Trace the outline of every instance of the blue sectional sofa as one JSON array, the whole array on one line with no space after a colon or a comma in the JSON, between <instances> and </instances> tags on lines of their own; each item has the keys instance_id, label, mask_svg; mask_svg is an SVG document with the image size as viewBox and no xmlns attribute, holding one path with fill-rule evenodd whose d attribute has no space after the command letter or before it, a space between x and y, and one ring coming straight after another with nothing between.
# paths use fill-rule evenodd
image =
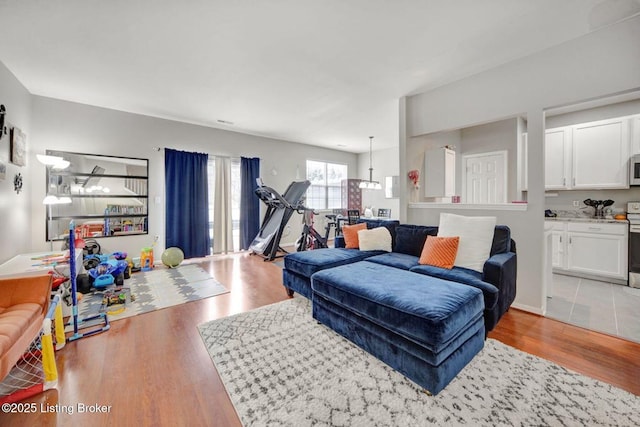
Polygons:
<instances>
[{"instance_id":1,"label":"blue sectional sofa","mask_svg":"<svg viewBox=\"0 0 640 427\"><path fill-rule=\"evenodd\" d=\"M492 329L514 300L516 289L516 260L515 246L507 226L496 226L490 256L484 265L483 273L457 266L450 270L417 263L427 235L437 235L438 227L400 224L396 221L367 222L368 228L383 226L389 229L392 239L392 252L359 250L340 247L288 254L284 260L283 283L290 296L297 292L312 300L314 318L358 345L434 394L442 390L483 347L486 333ZM335 246L341 246L341 241L337 238Z\"/></svg>"},{"instance_id":2,"label":"blue sectional sofa","mask_svg":"<svg viewBox=\"0 0 640 427\"><path fill-rule=\"evenodd\" d=\"M283 283L290 296L296 292L312 300L311 276L315 273L322 270L365 260L399 269L468 285L481 290L484 298L484 315L485 329L487 333L493 329L501 317L508 309L515 299L517 266L516 243L511 239L510 230L507 226L496 226L489 259L485 263L482 273L457 266L450 270L442 268L419 264L418 260L426 239L428 235L436 236L439 227L401 224L397 221L367 221L367 228L373 228L384 225L389 230L392 237L392 252L375 251L361 251L357 249L345 249L343 241L338 237L335 242L336 248L323 249L287 255L284 260Z\"/></svg>"}]
</instances>

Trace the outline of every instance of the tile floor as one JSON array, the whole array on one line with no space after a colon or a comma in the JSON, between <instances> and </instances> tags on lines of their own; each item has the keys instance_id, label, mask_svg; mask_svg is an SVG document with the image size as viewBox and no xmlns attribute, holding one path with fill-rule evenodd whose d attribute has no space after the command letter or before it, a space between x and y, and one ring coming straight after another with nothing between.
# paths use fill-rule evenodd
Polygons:
<instances>
[{"instance_id":1,"label":"tile floor","mask_svg":"<svg viewBox=\"0 0 640 427\"><path fill-rule=\"evenodd\" d=\"M553 284L552 297L547 299L547 317L556 319L570 324L640 342L640 289L604 282L557 274L553 274Z\"/></svg>"}]
</instances>

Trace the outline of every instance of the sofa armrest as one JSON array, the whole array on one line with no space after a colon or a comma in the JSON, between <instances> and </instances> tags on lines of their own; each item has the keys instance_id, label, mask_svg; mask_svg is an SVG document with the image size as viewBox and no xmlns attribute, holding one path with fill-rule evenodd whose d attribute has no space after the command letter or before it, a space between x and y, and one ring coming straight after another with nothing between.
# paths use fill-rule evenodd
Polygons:
<instances>
[{"instance_id":1,"label":"sofa armrest","mask_svg":"<svg viewBox=\"0 0 640 427\"><path fill-rule=\"evenodd\" d=\"M52 282L52 276L48 274L45 275L25 277L0 279L0 306L5 308L19 304L28 303L35 303L42 306L42 313L46 314L49 305Z\"/></svg>"},{"instance_id":2,"label":"sofa armrest","mask_svg":"<svg viewBox=\"0 0 640 427\"><path fill-rule=\"evenodd\" d=\"M500 317L508 309L514 300L516 295L517 263L517 255L513 252L504 252L506 253L495 254L486 261L483 268L483 276L482 280L492 284L498 288L499 292L498 304L500 308Z\"/></svg>"},{"instance_id":3,"label":"sofa armrest","mask_svg":"<svg viewBox=\"0 0 640 427\"><path fill-rule=\"evenodd\" d=\"M345 247L345 243L344 238L343 236L336 236L334 239L334 247L337 248L343 248Z\"/></svg>"}]
</instances>

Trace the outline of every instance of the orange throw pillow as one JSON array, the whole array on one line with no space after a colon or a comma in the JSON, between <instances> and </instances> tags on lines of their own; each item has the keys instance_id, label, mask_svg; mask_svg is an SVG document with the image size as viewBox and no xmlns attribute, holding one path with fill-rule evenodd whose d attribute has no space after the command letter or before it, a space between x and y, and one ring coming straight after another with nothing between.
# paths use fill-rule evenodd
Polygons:
<instances>
[{"instance_id":1,"label":"orange throw pillow","mask_svg":"<svg viewBox=\"0 0 640 427\"><path fill-rule=\"evenodd\" d=\"M459 241L459 237L448 237L428 236L426 240L419 260L419 264L424 265L430 265L448 269L452 269L457 255Z\"/></svg>"},{"instance_id":2,"label":"orange throw pillow","mask_svg":"<svg viewBox=\"0 0 640 427\"><path fill-rule=\"evenodd\" d=\"M344 238L345 244L345 248L357 249L359 246L358 231L367 229L367 223L358 223L360 224L348 225L342 226L342 231Z\"/></svg>"}]
</instances>

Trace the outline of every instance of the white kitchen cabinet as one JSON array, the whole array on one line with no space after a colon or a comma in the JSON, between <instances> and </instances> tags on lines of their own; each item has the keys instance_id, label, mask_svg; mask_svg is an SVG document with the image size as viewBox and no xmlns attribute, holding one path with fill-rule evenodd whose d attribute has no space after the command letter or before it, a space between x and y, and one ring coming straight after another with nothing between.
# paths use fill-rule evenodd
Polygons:
<instances>
[{"instance_id":1,"label":"white kitchen cabinet","mask_svg":"<svg viewBox=\"0 0 640 427\"><path fill-rule=\"evenodd\" d=\"M629 129L629 118L617 118L572 126L572 181L570 185L572 189L605 189L628 188L628 165L630 138Z\"/></svg>"},{"instance_id":2,"label":"white kitchen cabinet","mask_svg":"<svg viewBox=\"0 0 640 427\"><path fill-rule=\"evenodd\" d=\"M640 154L640 115L635 115L630 118L631 126L630 124L631 134L631 148L632 154Z\"/></svg>"},{"instance_id":3,"label":"white kitchen cabinet","mask_svg":"<svg viewBox=\"0 0 640 427\"><path fill-rule=\"evenodd\" d=\"M567 241L566 252L566 270L574 272L626 280L627 276L628 228L627 224L603 223L568 223L566 237Z\"/></svg>"},{"instance_id":4,"label":"white kitchen cabinet","mask_svg":"<svg viewBox=\"0 0 640 427\"><path fill-rule=\"evenodd\" d=\"M553 268L565 269L566 235L566 229L567 223L560 221L546 221L548 227L551 231L551 264Z\"/></svg>"},{"instance_id":5,"label":"white kitchen cabinet","mask_svg":"<svg viewBox=\"0 0 640 427\"><path fill-rule=\"evenodd\" d=\"M630 150L640 150L640 116L635 117L624 117L550 129L545 131L545 190L629 189L628 162ZM636 127L638 134L631 134Z\"/></svg>"},{"instance_id":6,"label":"white kitchen cabinet","mask_svg":"<svg viewBox=\"0 0 640 427\"><path fill-rule=\"evenodd\" d=\"M433 149L425 151L425 197L450 197L455 195L455 151L444 147L442 148Z\"/></svg>"},{"instance_id":7,"label":"white kitchen cabinet","mask_svg":"<svg viewBox=\"0 0 640 427\"><path fill-rule=\"evenodd\" d=\"M518 164L517 166L518 170L517 187L519 192L528 191L528 163L527 165L528 157L528 134L526 133L522 133L521 137L518 141L518 145L517 156Z\"/></svg>"},{"instance_id":8,"label":"white kitchen cabinet","mask_svg":"<svg viewBox=\"0 0 640 427\"><path fill-rule=\"evenodd\" d=\"M570 188L571 180L571 163L570 159L572 152L572 127L564 127L545 130L545 190L562 190Z\"/></svg>"}]
</instances>

